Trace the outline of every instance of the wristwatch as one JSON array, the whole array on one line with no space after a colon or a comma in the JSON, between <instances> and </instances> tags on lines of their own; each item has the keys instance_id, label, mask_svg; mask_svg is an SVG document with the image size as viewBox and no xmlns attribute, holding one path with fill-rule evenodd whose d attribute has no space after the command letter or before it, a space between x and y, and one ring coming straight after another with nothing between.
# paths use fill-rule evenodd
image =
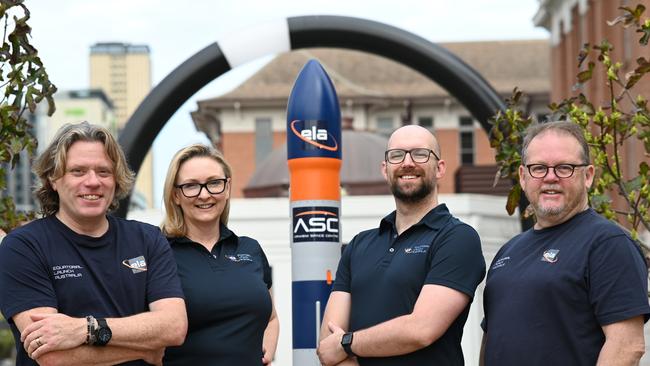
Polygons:
<instances>
[{"instance_id":1,"label":"wristwatch","mask_svg":"<svg viewBox=\"0 0 650 366\"><path fill-rule=\"evenodd\" d=\"M97 318L97 327L94 331L94 341L93 346L104 346L111 340L112 336L112 332L105 319L103 318Z\"/></svg>"},{"instance_id":2,"label":"wristwatch","mask_svg":"<svg viewBox=\"0 0 650 366\"><path fill-rule=\"evenodd\" d=\"M354 357L358 356L352 351L351 346L353 339L353 332L346 332L342 337L341 341L341 345L344 350L348 356Z\"/></svg>"}]
</instances>

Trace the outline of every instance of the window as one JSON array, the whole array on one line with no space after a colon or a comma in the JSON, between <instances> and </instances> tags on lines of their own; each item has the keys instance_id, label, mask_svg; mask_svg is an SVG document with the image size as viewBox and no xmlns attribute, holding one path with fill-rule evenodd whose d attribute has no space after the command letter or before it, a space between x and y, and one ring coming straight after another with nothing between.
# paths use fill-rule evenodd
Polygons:
<instances>
[{"instance_id":1,"label":"window","mask_svg":"<svg viewBox=\"0 0 650 366\"><path fill-rule=\"evenodd\" d=\"M433 117L429 116L422 116L418 117L418 125L419 125L430 130L433 130L434 125L433 122Z\"/></svg>"},{"instance_id":2,"label":"window","mask_svg":"<svg viewBox=\"0 0 650 366\"><path fill-rule=\"evenodd\" d=\"M393 122L393 118L388 116L381 116L377 118L377 132L378 132L385 135L390 135L392 132L394 128Z\"/></svg>"},{"instance_id":3,"label":"window","mask_svg":"<svg viewBox=\"0 0 650 366\"><path fill-rule=\"evenodd\" d=\"M460 152L460 157L461 165L474 165L474 152L475 148L474 139L474 122L472 118L464 116L466 117L460 117L459 124Z\"/></svg>"},{"instance_id":4,"label":"window","mask_svg":"<svg viewBox=\"0 0 650 366\"><path fill-rule=\"evenodd\" d=\"M273 140L272 131L271 118L265 117L255 118L255 162L256 166L258 165L271 153L273 145Z\"/></svg>"}]
</instances>

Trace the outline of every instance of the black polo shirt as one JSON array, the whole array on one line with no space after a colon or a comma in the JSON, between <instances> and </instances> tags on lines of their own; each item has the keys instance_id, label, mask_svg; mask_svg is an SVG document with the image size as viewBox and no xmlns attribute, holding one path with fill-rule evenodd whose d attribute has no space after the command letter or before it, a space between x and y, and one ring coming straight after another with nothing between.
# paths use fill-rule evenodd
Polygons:
<instances>
[{"instance_id":1,"label":"black polo shirt","mask_svg":"<svg viewBox=\"0 0 650 366\"><path fill-rule=\"evenodd\" d=\"M272 286L271 271L267 259L258 242L248 237L239 237L221 224L221 237L210 253L204 246L187 238L168 238L177 262L178 272L185 295L189 323L187 335L183 346L166 348L164 365L261 365L263 333L268 324L272 309L271 298L268 289Z\"/></svg>"},{"instance_id":2,"label":"black polo shirt","mask_svg":"<svg viewBox=\"0 0 650 366\"><path fill-rule=\"evenodd\" d=\"M351 293L350 330L357 331L412 312L423 285L428 284L442 285L464 293L473 299L475 289L485 276L485 263L481 249L480 238L474 229L451 215L445 204L440 204L424 216L422 220L397 236L394 212L382 219L379 228L359 233L345 249L339 264L333 290ZM360 365L463 365L464 361L461 346L462 331L468 315L470 303L439 339L429 346L415 352L400 356L381 358L359 358Z\"/></svg>"}]
</instances>

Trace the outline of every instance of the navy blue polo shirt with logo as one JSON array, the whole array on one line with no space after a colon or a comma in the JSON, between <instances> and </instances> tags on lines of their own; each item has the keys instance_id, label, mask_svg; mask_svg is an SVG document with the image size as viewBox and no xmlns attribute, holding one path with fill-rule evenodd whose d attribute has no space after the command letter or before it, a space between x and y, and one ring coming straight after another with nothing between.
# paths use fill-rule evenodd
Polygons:
<instances>
[{"instance_id":1,"label":"navy blue polo shirt with logo","mask_svg":"<svg viewBox=\"0 0 650 366\"><path fill-rule=\"evenodd\" d=\"M561 224L539 230L531 229L513 238L501 248L495 256L488 273L483 299L485 316L482 326L487 333L485 352L485 365L595 365L605 340L603 326L641 315L647 320L650 313L647 295L647 269L640 250L623 230L591 209L587 209Z\"/></svg>"},{"instance_id":2,"label":"navy blue polo shirt with logo","mask_svg":"<svg viewBox=\"0 0 650 366\"><path fill-rule=\"evenodd\" d=\"M52 215L29 223L14 230L5 237L0 246L0 309L9 322L15 339L20 339L20 335L12 317L21 312L39 307L51 307L66 315L79 318L91 315L100 318L124 317L148 311L148 305L157 300L183 296L174 261L168 242L157 227L144 223L108 216L109 230L101 237L92 237L76 233ZM37 364L28 357L21 343L17 342L17 366ZM145 365L145 361L134 361L127 364Z\"/></svg>"},{"instance_id":3,"label":"navy blue polo shirt with logo","mask_svg":"<svg viewBox=\"0 0 650 366\"><path fill-rule=\"evenodd\" d=\"M482 254L480 239L476 231L450 214L445 204L440 204L429 212L417 223L398 236L395 224L396 212L392 213L382 219L378 228L359 233L344 250L337 271L333 291L349 292L351 296L350 331L357 331L412 312L422 287L427 284L441 285L458 291L473 299L476 288L485 275L485 262ZM469 312L471 301L442 336L429 346L412 353L399 356L379 358L358 358L360 365L463 365L464 361L461 346L462 331Z\"/></svg>"},{"instance_id":4,"label":"navy blue polo shirt with logo","mask_svg":"<svg viewBox=\"0 0 650 366\"><path fill-rule=\"evenodd\" d=\"M187 335L183 346L166 348L164 365L236 365L240 366L261 365L263 333L267 326L272 312L272 302L269 291L272 285L271 270L265 254L257 241L245 236L238 237L224 225L220 225L220 239L210 252L204 246L185 237L169 239L177 263L179 275L185 296L189 323Z\"/></svg>"}]
</instances>

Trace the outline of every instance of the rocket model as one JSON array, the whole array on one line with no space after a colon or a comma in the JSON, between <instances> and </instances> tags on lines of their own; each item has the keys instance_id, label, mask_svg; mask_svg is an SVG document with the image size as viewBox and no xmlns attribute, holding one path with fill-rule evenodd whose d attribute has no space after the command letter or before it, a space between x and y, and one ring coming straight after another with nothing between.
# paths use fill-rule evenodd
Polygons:
<instances>
[{"instance_id":1,"label":"rocket model","mask_svg":"<svg viewBox=\"0 0 650 366\"><path fill-rule=\"evenodd\" d=\"M292 267L293 360L293 364L303 366L320 365L315 351L322 318L340 256L340 194L341 136L340 111L338 100L333 84L320 64L311 59L302 69L296 80L288 102L287 113L287 153L290 176L290 196Z\"/></svg>"}]
</instances>

